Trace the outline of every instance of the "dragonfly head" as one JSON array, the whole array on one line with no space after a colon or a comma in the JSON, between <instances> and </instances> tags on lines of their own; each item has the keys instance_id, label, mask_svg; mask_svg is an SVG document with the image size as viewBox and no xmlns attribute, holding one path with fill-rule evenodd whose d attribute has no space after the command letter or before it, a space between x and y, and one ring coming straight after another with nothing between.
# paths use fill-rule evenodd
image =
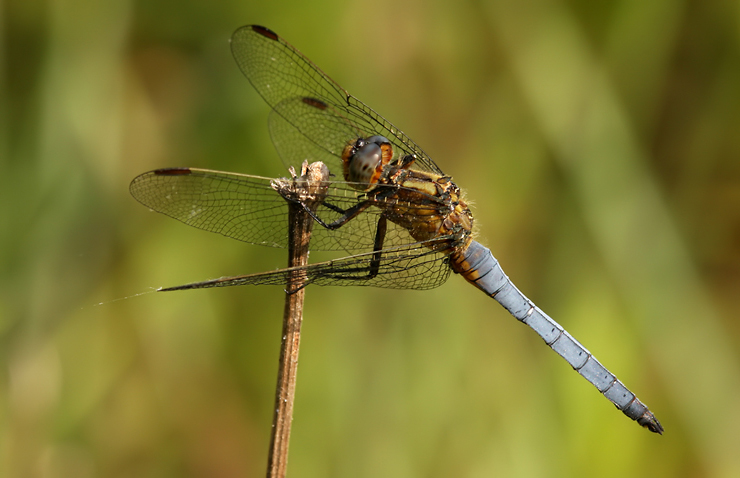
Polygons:
<instances>
[{"instance_id":1,"label":"dragonfly head","mask_svg":"<svg viewBox=\"0 0 740 478\"><path fill-rule=\"evenodd\" d=\"M366 138L359 138L347 145L344 149L342 156L345 180L352 183L360 183L356 187L361 190L367 190L377 183L385 166L391 163L393 155L393 149L389 140L382 136L377 135Z\"/></svg>"}]
</instances>

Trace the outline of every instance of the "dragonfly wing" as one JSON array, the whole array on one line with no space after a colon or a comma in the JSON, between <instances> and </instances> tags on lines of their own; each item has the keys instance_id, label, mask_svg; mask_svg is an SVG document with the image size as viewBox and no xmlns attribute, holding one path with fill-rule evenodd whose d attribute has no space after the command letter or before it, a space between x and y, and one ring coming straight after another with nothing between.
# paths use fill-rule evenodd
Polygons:
<instances>
[{"instance_id":1,"label":"dragonfly wing","mask_svg":"<svg viewBox=\"0 0 740 478\"><path fill-rule=\"evenodd\" d=\"M273 189L269 178L191 168L173 168L147 172L135 178L130 185L130 191L134 198L151 209L171 217L191 226L247 242L274 247L285 247L287 243L287 223L288 203Z\"/></svg>"},{"instance_id":2,"label":"dragonfly wing","mask_svg":"<svg viewBox=\"0 0 740 478\"><path fill-rule=\"evenodd\" d=\"M270 178L193 168L173 168L147 172L135 178L130 185L130 193L143 205L194 227L250 243L274 247L287 247L288 229L288 201L275 191ZM312 231L311 250L366 252L373 249L380 208L370 207L363 212L337 229L331 230L316 224ZM360 202L362 193L344 182L333 182L327 189L325 200L316 210L316 214L326 225L339 220L345 211ZM414 242L406 228L390 223L386 232L384 244L390 246Z\"/></svg>"},{"instance_id":3,"label":"dragonfly wing","mask_svg":"<svg viewBox=\"0 0 740 478\"><path fill-rule=\"evenodd\" d=\"M399 289L431 289L439 286L447 280L451 270L448 264L447 252L451 241L446 239L436 239L425 243L382 250L378 253L367 253L295 268L287 268L269 272L222 278L167 288L160 290L165 291L244 285L286 285L291 278L303 278L306 285L357 286L370 286ZM370 273L377 267L377 274Z\"/></svg>"},{"instance_id":4,"label":"dragonfly wing","mask_svg":"<svg viewBox=\"0 0 740 478\"><path fill-rule=\"evenodd\" d=\"M275 147L286 166L295 166L305 160L310 162L319 160L325 163L336 179L343 179L343 169L342 152L349 138L356 138L364 134L345 119L331 106L324 103L319 103L315 100L309 101L301 97L286 98L275 106L269 117L269 128L272 140Z\"/></svg>"},{"instance_id":5,"label":"dragonfly wing","mask_svg":"<svg viewBox=\"0 0 740 478\"><path fill-rule=\"evenodd\" d=\"M350 122L353 136L344 137L336 144L332 144L330 149L341 150L347 142L361 136L383 135L392 142L397 155L416 155L415 168L443 174L437 165L425 154L421 148L390 122L342 88L296 49L269 29L254 24L239 28L233 35L231 41L232 53L240 69L261 96L274 110L283 101L294 98L325 109L329 115L337 115L329 123ZM313 136L313 132L321 130L311 123L317 120L309 116L292 117L278 112L289 122L316 144L326 144L323 136Z\"/></svg>"}]
</instances>

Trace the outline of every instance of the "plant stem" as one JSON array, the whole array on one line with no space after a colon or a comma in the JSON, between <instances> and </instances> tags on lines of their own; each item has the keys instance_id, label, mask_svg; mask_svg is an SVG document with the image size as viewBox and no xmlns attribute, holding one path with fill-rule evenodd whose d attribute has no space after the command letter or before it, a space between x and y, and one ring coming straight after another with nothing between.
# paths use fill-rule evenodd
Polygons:
<instances>
[{"instance_id":1,"label":"plant stem","mask_svg":"<svg viewBox=\"0 0 740 478\"><path fill-rule=\"evenodd\" d=\"M267 478L282 478L286 475L290 433L292 421L303 309L306 280L305 271L299 270L291 275L286 286L286 299L283 320L281 347L270 448L268 458ZM314 163L309 166L304 162L301 178L294 177L292 182L287 181L277 187L278 192L289 200L289 255L288 268L305 267L308 262L309 242L314 221L306 209L316 210L323 199L328 171L322 163Z\"/></svg>"}]
</instances>

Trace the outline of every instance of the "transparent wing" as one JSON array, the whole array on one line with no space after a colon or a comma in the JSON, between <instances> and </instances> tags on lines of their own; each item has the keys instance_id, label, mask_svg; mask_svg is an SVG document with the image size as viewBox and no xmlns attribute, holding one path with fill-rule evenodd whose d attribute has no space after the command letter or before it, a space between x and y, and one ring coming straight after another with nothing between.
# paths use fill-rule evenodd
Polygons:
<instances>
[{"instance_id":1,"label":"transparent wing","mask_svg":"<svg viewBox=\"0 0 740 478\"><path fill-rule=\"evenodd\" d=\"M381 250L379 256L375 253L367 253L309 265L303 267L287 268L269 272L222 278L161 289L166 291L244 285L285 285L291 277L305 277L305 285L358 286L370 286L399 289L429 289L437 287L444 283L449 276L451 269L448 264L448 256L444 253L452 247L453 238L438 238L424 243ZM370 273L377 266L377 274Z\"/></svg>"},{"instance_id":2,"label":"transparent wing","mask_svg":"<svg viewBox=\"0 0 740 478\"><path fill-rule=\"evenodd\" d=\"M327 165L334 174L341 172L340 153L346 144L360 136L383 135L393 144L396 157L412 154L417 157L414 168L439 174L443 174L437 165L419 147L394 125L342 88L291 45L269 29L254 24L239 28L233 35L231 41L232 53L240 69L257 91L274 110L298 132L286 137L281 136L287 129L272 132L273 140L281 143L307 141L310 145L304 149L323 148L333 159L325 161ZM290 157L278 146L284 160L290 165L296 166L306 158L299 156ZM300 146L290 145L293 152L301 150ZM313 114L308 113L311 109L315 110Z\"/></svg>"},{"instance_id":3,"label":"transparent wing","mask_svg":"<svg viewBox=\"0 0 740 478\"><path fill-rule=\"evenodd\" d=\"M293 97L282 101L275 106L269 117L269 129L272 141L281 158L286 165L295 167L304 160L324 162L337 180L343 180L343 162L341 158L344 147L350 139L355 139L365 134L339 115L335 109L323 103L298 97ZM296 128L295 124L301 124L301 129Z\"/></svg>"},{"instance_id":4,"label":"transparent wing","mask_svg":"<svg viewBox=\"0 0 740 478\"><path fill-rule=\"evenodd\" d=\"M194 227L250 243L274 247L287 247L288 229L288 201L273 189L270 178L192 168L173 168L147 172L135 178L130 185L130 193L143 205ZM311 250L357 252L370 252L373 248L377 224L381 212L381 208L372 206L337 229L330 230L316 224L312 231ZM348 182L331 183L327 190L326 198L315 212L327 225L342 217L342 212L364 200L363 194L352 187ZM406 229L389 222L383 247L392 247L410 244L415 242ZM417 206L421 209L429 206Z\"/></svg>"}]
</instances>

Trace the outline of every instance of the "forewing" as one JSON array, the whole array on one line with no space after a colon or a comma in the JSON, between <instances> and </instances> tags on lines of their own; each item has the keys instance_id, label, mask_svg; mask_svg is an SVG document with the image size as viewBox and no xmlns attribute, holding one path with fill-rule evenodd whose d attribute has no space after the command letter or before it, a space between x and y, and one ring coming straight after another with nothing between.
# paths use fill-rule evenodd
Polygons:
<instances>
[{"instance_id":1,"label":"forewing","mask_svg":"<svg viewBox=\"0 0 740 478\"><path fill-rule=\"evenodd\" d=\"M269 117L269 128L272 141L284 163L289 166L300 164L303 160L324 162L336 180L343 181L343 169L342 152L350 137L354 139L363 135L352 123L341 117L336 109L324 103L319 103L315 100L308 101L304 98L292 97L282 101L275 106Z\"/></svg>"},{"instance_id":2,"label":"forewing","mask_svg":"<svg viewBox=\"0 0 740 478\"><path fill-rule=\"evenodd\" d=\"M270 178L191 168L175 168L151 171L136 177L130 185L130 193L143 205L194 227L250 243L274 247L286 247L288 235L288 201L273 189ZM372 252L380 208L370 207L338 229L330 230L318 224L314 225L311 241L311 250L358 252ZM346 183L331 183L327 190L326 197L315 213L327 225L342 217L342 212L357 204L361 199L361 193ZM407 230L390 223L384 245L390 246L414 242Z\"/></svg>"},{"instance_id":3,"label":"forewing","mask_svg":"<svg viewBox=\"0 0 740 478\"><path fill-rule=\"evenodd\" d=\"M334 154L358 136L367 137L374 135L383 135L392 142L397 157L412 154L417 157L414 168L443 174L436 164L424 153L422 149L391 123L346 91L297 50L275 33L261 26L249 25L239 28L233 35L231 41L232 53L241 70L265 101L312 143L320 146ZM277 106L286 100L293 100L321 109L334 118L329 120L325 114L322 118L332 124L347 122L352 126L345 130L347 137L330 139L316 134L320 129L316 118L309 115L291 117ZM291 158L290 163L300 162L304 158Z\"/></svg>"},{"instance_id":4,"label":"forewing","mask_svg":"<svg viewBox=\"0 0 740 478\"><path fill-rule=\"evenodd\" d=\"M191 226L247 242L274 247L285 247L287 240L287 203L270 185L271 180L267 178L191 168L173 168L147 172L135 178L130 185L130 191L134 198L151 209L171 217Z\"/></svg>"}]
</instances>

